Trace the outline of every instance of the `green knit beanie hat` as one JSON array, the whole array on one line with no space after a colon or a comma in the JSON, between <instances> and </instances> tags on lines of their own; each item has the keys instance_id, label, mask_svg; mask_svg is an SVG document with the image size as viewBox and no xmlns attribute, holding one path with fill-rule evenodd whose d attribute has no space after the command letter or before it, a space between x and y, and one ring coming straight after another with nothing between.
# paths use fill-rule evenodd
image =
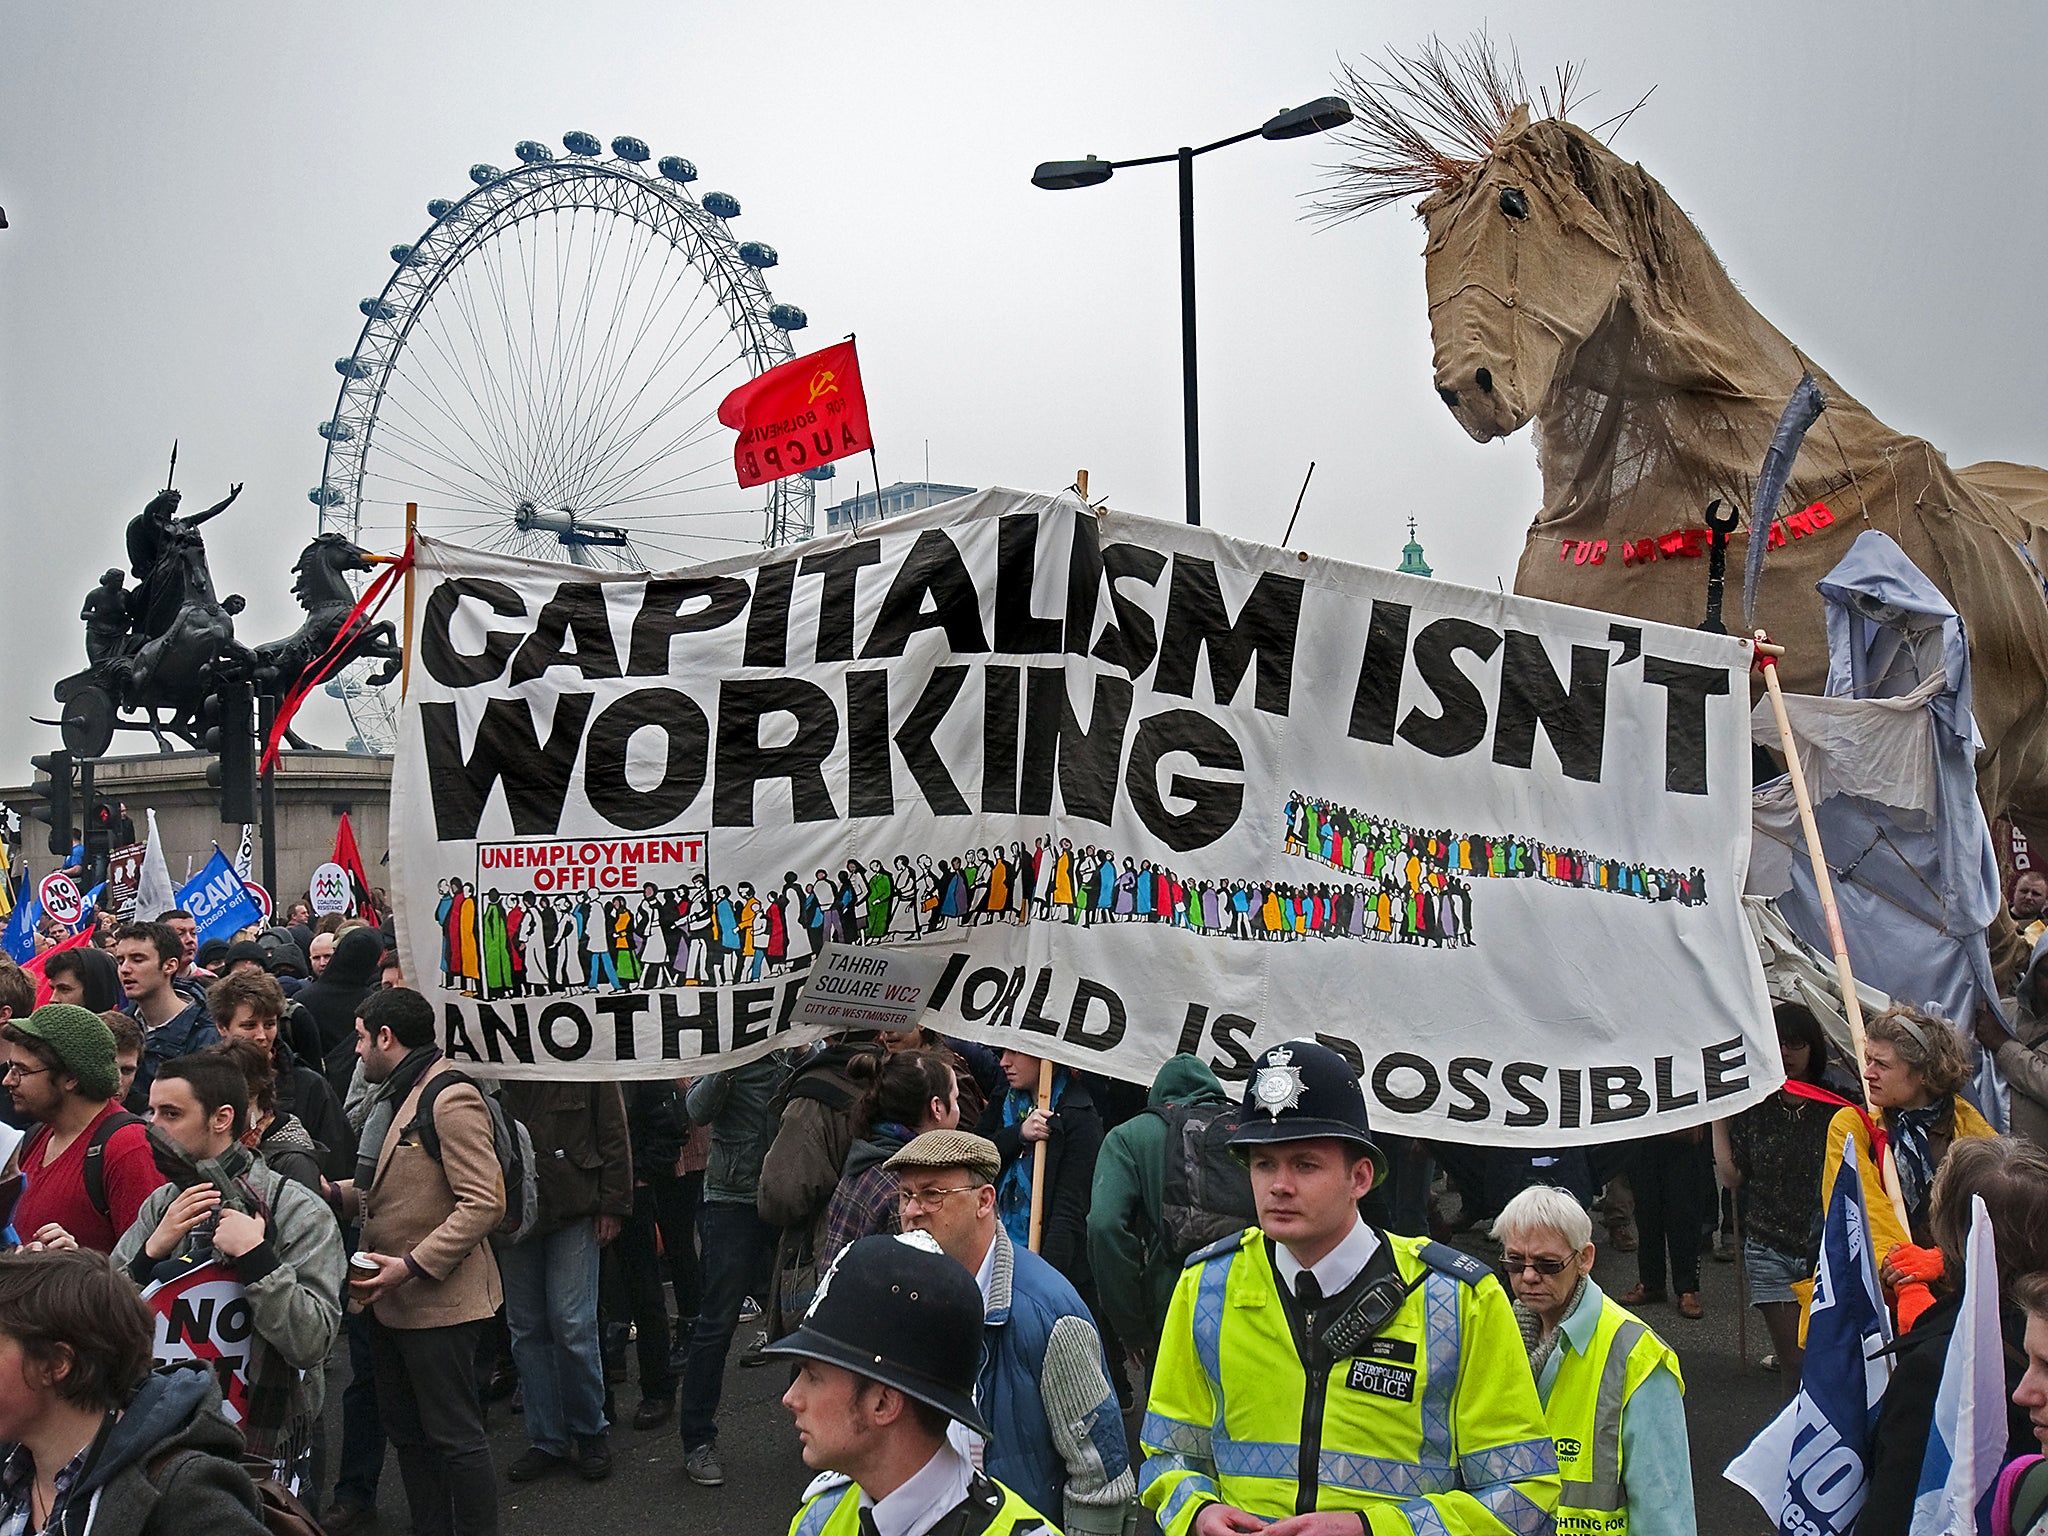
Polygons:
<instances>
[{"instance_id":1,"label":"green knit beanie hat","mask_svg":"<svg viewBox=\"0 0 2048 1536\"><path fill-rule=\"evenodd\" d=\"M90 1100L113 1099L119 1090L114 1038L108 1026L93 1012L76 1004L48 1003L33 1010L26 1018L10 1021L15 1029L48 1045L58 1055L67 1073L77 1079L79 1095Z\"/></svg>"}]
</instances>

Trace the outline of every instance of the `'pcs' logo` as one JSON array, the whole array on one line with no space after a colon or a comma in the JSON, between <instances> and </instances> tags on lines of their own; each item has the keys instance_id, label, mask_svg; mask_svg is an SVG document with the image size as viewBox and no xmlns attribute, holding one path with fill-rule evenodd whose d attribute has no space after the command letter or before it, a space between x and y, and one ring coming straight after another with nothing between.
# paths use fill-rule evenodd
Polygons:
<instances>
[{"instance_id":1,"label":"'pcs' logo","mask_svg":"<svg viewBox=\"0 0 2048 1536\"><path fill-rule=\"evenodd\" d=\"M1576 1460L1582 1453L1582 1444L1579 1439L1571 1437L1555 1437L1556 1453L1561 1462Z\"/></svg>"}]
</instances>

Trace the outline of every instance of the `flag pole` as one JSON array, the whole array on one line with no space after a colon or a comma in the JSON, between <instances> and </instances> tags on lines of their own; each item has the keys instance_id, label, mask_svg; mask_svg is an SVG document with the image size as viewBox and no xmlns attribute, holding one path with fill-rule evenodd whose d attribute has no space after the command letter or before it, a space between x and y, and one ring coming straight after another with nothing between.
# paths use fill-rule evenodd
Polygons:
<instances>
[{"instance_id":1,"label":"flag pole","mask_svg":"<svg viewBox=\"0 0 2048 1536\"><path fill-rule=\"evenodd\" d=\"M1810 796L1776 669L1778 659L1786 653L1783 647L1770 643L1762 629L1755 631L1755 647L1781 739L1819 901L1822 906L1851 1037L1866 1110L1875 1110L1869 1101L1865 1033L1861 1008L1829 871ZM1911 1229L1894 1161L1889 1155L1881 1162L1883 1183L1901 1227L1910 1237Z\"/></svg>"},{"instance_id":2,"label":"flag pole","mask_svg":"<svg viewBox=\"0 0 2048 1536\"><path fill-rule=\"evenodd\" d=\"M1033 1145L1033 1171L1028 1238L1028 1247L1034 1253L1040 1252L1046 1198L1045 1185L1049 1135ZM1049 1111L1052 1103L1054 1064L1049 1060L1041 1059L1036 1100L1036 1108Z\"/></svg>"},{"instance_id":3,"label":"flag pole","mask_svg":"<svg viewBox=\"0 0 2048 1536\"><path fill-rule=\"evenodd\" d=\"M413 627L414 623L414 567L408 564L403 576L403 599L401 669L401 702L409 691L410 668L414 647ZM407 502L405 509L405 553L412 554L417 522L417 502Z\"/></svg>"}]
</instances>

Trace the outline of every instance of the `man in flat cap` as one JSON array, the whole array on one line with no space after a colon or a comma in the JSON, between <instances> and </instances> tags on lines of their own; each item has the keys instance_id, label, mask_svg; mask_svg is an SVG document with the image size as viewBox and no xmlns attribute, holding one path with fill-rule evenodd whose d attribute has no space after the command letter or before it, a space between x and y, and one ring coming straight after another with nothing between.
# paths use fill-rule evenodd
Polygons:
<instances>
[{"instance_id":1,"label":"man in flat cap","mask_svg":"<svg viewBox=\"0 0 2048 1536\"><path fill-rule=\"evenodd\" d=\"M1015 1247L995 1213L998 1149L986 1138L956 1130L932 1130L913 1138L884 1165L898 1175L899 1222L904 1231L927 1231L947 1254L976 1278L985 1307L984 1347L976 1398L993 1433L955 1436L1002 1483L1015 1488L1040 1509L1057 1510L1068 1536L1118 1536L1137 1485L1096 1325L1074 1287L1039 1255Z\"/></svg>"}]
</instances>

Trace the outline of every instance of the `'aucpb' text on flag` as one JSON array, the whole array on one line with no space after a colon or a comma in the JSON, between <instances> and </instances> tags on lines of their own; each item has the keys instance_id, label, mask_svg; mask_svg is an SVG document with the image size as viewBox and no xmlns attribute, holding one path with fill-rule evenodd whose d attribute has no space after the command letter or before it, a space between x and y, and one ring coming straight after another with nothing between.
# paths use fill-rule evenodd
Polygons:
<instances>
[{"instance_id":1,"label":"'aucpb' text on flag","mask_svg":"<svg viewBox=\"0 0 2048 1536\"><path fill-rule=\"evenodd\" d=\"M719 422L738 431L734 454L735 473L741 488L757 486L839 458L870 450L873 445L854 341L850 339L770 369L732 391L719 406Z\"/></svg>"}]
</instances>

